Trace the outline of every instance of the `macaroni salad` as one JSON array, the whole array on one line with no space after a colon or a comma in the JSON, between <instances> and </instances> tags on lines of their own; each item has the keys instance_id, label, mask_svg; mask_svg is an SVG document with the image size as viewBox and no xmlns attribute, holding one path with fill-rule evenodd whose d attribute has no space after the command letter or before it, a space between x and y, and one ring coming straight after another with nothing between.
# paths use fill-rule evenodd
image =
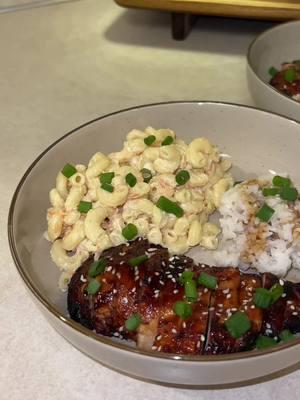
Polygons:
<instances>
[{"instance_id":1,"label":"macaroni salad","mask_svg":"<svg viewBox=\"0 0 300 400\"><path fill-rule=\"evenodd\" d=\"M94 252L96 260L105 249L128 241L136 236L146 237L151 243L163 245L173 254L184 254L190 247L198 245L214 250L218 244L217 236L220 232L219 227L209 221L209 215L219 207L223 193L233 185L232 177L228 172L231 166L230 161L221 157L217 148L207 139L202 137L195 139L189 144L176 138L175 133L169 129L155 129L148 127L143 131L135 129L128 133L122 150L108 155L98 152L92 156L87 166L67 164L57 175L56 185L49 193L51 206L47 211L48 239L52 242L51 256L56 265L61 269L60 287L64 290L75 270Z\"/></svg>"}]
</instances>

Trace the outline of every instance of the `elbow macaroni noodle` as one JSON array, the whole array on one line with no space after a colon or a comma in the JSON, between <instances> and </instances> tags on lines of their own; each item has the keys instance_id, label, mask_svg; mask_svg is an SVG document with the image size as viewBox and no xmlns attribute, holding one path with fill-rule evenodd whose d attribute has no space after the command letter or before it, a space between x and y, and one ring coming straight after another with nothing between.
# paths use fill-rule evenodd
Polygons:
<instances>
[{"instance_id":1,"label":"elbow macaroni noodle","mask_svg":"<svg viewBox=\"0 0 300 400\"><path fill-rule=\"evenodd\" d=\"M76 269L94 252L98 257L106 248L126 242L121 230L129 223L136 224L139 236L147 238L151 242L168 248L171 253L182 254L193 246L199 245L212 250L217 247L220 229L209 221L209 216L219 206L223 193L232 186L233 180L228 171L232 165L228 159L222 159L217 148L206 138L196 138L188 145L182 140L176 139L175 133L169 129L156 129L149 127L143 131L135 129L128 133L122 150L108 155L98 152L93 155L87 166L79 164L75 166L77 172L68 179L59 171L56 180L56 186L50 190L49 196L51 207L47 211L48 237L52 244L51 253L52 259L62 271L60 282L61 288L66 288L66 284ZM181 218L165 212L154 205L161 195L173 201L177 202L185 213ZM115 172L111 183L114 188L112 193L101 188L99 175L104 172ZM187 170L191 177L183 186L176 183L176 174L181 170ZM80 201L92 202L92 208L86 213L79 213L78 208ZM143 181L142 168L146 168L152 172L152 179L147 183ZM132 188L128 185L125 178L128 173L134 174L137 182ZM150 135L155 135L156 141L148 147L143 140ZM174 139L173 143L166 145L161 144L168 135Z\"/></svg>"}]
</instances>

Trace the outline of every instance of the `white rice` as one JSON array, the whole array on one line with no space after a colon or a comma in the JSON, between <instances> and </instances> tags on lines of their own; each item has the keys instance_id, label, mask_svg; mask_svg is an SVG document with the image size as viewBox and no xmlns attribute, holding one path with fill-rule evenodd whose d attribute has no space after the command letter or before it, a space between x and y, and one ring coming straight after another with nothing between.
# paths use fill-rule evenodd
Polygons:
<instances>
[{"instance_id":1,"label":"white rice","mask_svg":"<svg viewBox=\"0 0 300 400\"><path fill-rule=\"evenodd\" d=\"M296 269L300 273L300 201L288 202L281 199L279 195L271 197L264 197L261 188L272 186L271 180L267 181L263 178L244 182L232 188L224 194L219 210L221 215L220 222L222 230L222 236L219 248L214 254L216 265L237 266L244 268L254 268L261 272L270 272L280 277L285 277L289 270ZM260 221L255 215L264 202L276 210L268 223Z\"/></svg>"}]
</instances>

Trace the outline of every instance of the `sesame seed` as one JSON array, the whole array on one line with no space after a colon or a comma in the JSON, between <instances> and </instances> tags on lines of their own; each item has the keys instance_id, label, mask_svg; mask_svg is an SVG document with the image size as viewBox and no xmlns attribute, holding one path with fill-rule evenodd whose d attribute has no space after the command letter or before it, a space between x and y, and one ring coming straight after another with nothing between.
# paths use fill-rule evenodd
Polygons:
<instances>
[{"instance_id":1,"label":"sesame seed","mask_svg":"<svg viewBox=\"0 0 300 400\"><path fill-rule=\"evenodd\" d=\"M226 298L229 299L232 297L232 294L230 293L226 295Z\"/></svg>"},{"instance_id":2,"label":"sesame seed","mask_svg":"<svg viewBox=\"0 0 300 400\"><path fill-rule=\"evenodd\" d=\"M86 280L82 274L80 277L80 281L85 283L86 281L87 283L87 278Z\"/></svg>"},{"instance_id":3,"label":"sesame seed","mask_svg":"<svg viewBox=\"0 0 300 400\"><path fill-rule=\"evenodd\" d=\"M171 279L173 283L176 283L176 279L174 277Z\"/></svg>"},{"instance_id":4,"label":"sesame seed","mask_svg":"<svg viewBox=\"0 0 300 400\"><path fill-rule=\"evenodd\" d=\"M255 279L254 279L252 279L252 283L254 283L255 285L256 281Z\"/></svg>"},{"instance_id":5,"label":"sesame seed","mask_svg":"<svg viewBox=\"0 0 300 400\"><path fill-rule=\"evenodd\" d=\"M113 276L116 272L116 270L114 268L112 271Z\"/></svg>"},{"instance_id":6,"label":"sesame seed","mask_svg":"<svg viewBox=\"0 0 300 400\"><path fill-rule=\"evenodd\" d=\"M218 306L216 307L222 308L225 306L221 303L220 303L216 305Z\"/></svg>"},{"instance_id":7,"label":"sesame seed","mask_svg":"<svg viewBox=\"0 0 300 400\"><path fill-rule=\"evenodd\" d=\"M177 334L177 331L174 327L172 330L172 333Z\"/></svg>"},{"instance_id":8,"label":"sesame seed","mask_svg":"<svg viewBox=\"0 0 300 400\"><path fill-rule=\"evenodd\" d=\"M297 310L296 312L293 312L292 315L297 316L298 314Z\"/></svg>"},{"instance_id":9,"label":"sesame seed","mask_svg":"<svg viewBox=\"0 0 300 400\"><path fill-rule=\"evenodd\" d=\"M117 332L115 332L114 331L113 336L118 337L121 335Z\"/></svg>"},{"instance_id":10,"label":"sesame seed","mask_svg":"<svg viewBox=\"0 0 300 400\"><path fill-rule=\"evenodd\" d=\"M171 261L175 260L175 257L173 256L169 258L169 261L173 262Z\"/></svg>"},{"instance_id":11,"label":"sesame seed","mask_svg":"<svg viewBox=\"0 0 300 400\"><path fill-rule=\"evenodd\" d=\"M121 262L120 260L120 265L122 265L126 262L123 260Z\"/></svg>"},{"instance_id":12,"label":"sesame seed","mask_svg":"<svg viewBox=\"0 0 300 400\"><path fill-rule=\"evenodd\" d=\"M208 288L204 288L203 292L206 293L208 292Z\"/></svg>"},{"instance_id":13,"label":"sesame seed","mask_svg":"<svg viewBox=\"0 0 300 400\"><path fill-rule=\"evenodd\" d=\"M154 289L154 293L159 293L160 291L160 289L156 289L155 291Z\"/></svg>"},{"instance_id":14,"label":"sesame seed","mask_svg":"<svg viewBox=\"0 0 300 400\"><path fill-rule=\"evenodd\" d=\"M172 279L173 277L174 276L170 274L166 276L168 277L166 278Z\"/></svg>"},{"instance_id":15,"label":"sesame seed","mask_svg":"<svg viewBox=\"0 0 300 400\"><path fill-rule=\"evenodd\" d=\"M281 278L279 281L279 284L282 286L284 286L284 282Z\"/></svg>"},{"instance_id":16,"label":"sesame seed","mask_svg":"<svg viewBox=\"0 0 300 400\"><path fill-rule=\"evenodd\" d=\"M241 281L241 285L244 286L245 286L245 281Z\"/></svg>"},{"instance_id":17,"label":"sesame seed","mask_svg":"<svg viewBox=\"0 0 300 400\"><path fill-rule=\"evenodd\" d=\"M288 299L287 304L292 304L294 302L290 300L289 301Z\"/></svg>"},{"instance_id":18,"label":"sesame seed","mask_svg":"<svg viewBox=\"0 0 300 400\"><path fill-rule=\"evenodd\" d=\"M135 281L139 280L139 275L138 275L136 276L135 277Z\"/></svg>"},{"instance_id":19,"label":"sesame seed","mask_svg":"<svg viewBox=\"0 0 300 400\"><path fill-rule=\"evenodd\" d=\"M117 272L116 275L119 280L121 277L121 276L120 272Z\"/></svg>"},{"instance_id":20,"label":"sesame seed","mask_svg":"<svg viewBox=\"0 0 300 400\"><path fill-rule=\"evenodd\" d=\"M161 280L159 280L159 283L164 286L166 284Z\"/></svg>"},{"instance_id":21,"label":"sesame seed","mask_svg":"<svg viewBox=\"0 0 300 400\"><path fill-rule=\"evenodd\" d=\"M163 267L166 267L166 264L163 260L161 263Z\"/></svg>"},{"instance_id":22,"label":"sesame seed","mask_svg":"<svg viewBox=\"0 0 300 400\"><path fill-rule=\"evenodd\" d=\"M284 298L287 296L286 292L285 294L284 292L281 297Z\"/></svg>"},{"instance_id":23,"label":"sesame seed","mask_svg":"<svg viewBox=\"0 0 300 400\"><path fill-rule=\"evenodd\" d=\"M113 289L113 294L116 294L117 293L117 289Z\"/></svg>"},{"instance_id":24,"label":"sesame seed","mask_svg":"<svg viewBox=\"0 0 300 400\"><path fill-rule=\"evenodd\" d=\"M231 308L232 313L233 312L237 311L237 308Z\"/></svg>"},{"instance_id":25,"label":"sesame seed","mask_svg":"<svg viewBox=\"0 0 300 400\"><path fill-rule=\"evenodd\" d=\"M255 309L255 305L251 305L250 308L251 309Z\"/></svg>"},{"instance_id":26,"label":"sesame seed","mask_svg":"<svg viewBox=\"0 0 300 400\"><path fill-rule=\"evenodd\" d=\"M160 274L157 270L156 272L155 270L154 275L159 276Z\"/></svg>"},{"instance_id":27,"label":"sesame seed","mask_svg":"<svg viewBox=\"0 0 300 400\"><path fill-rule=\"evenodd\" d=\"M158 298L159 294L160 293L155 293L154 296L156 298Z\"/></svg>"},{"instance_id":28,"label":"sesame seed","mask_svg":"<svg viewBox=\"0 0 300 400\"><path fill-rule=\"evenodd\" d=\"M108 266L106 269L107 273L108 272L112 270L112 266Z\"/></svg>"},{"instance_id":29,"label":"sesame seed","mask_svg":"<svg viewBox=\"0 0 300 400\"><path fill-rule=\"evenodd\" d=\"M265 333L268 335L272 334L273 330L272 332L272 329L266 329Z\"/></svg>"},{"instance_id":30,"label":"sesame seed","mask_svg":"<svg viewBox=\"0 0 300 400\"><path fill-rule=\"evenodd\" d=\"M203 343L205 340L205 336L202 334L201 333L200 339Z\"/></svg>"},{"instance_id":31,"label":"sesame seed","mask_svg":"<svg viewBox=\"0 0 300 400\"><path fill-rule=\"evenodd\" d=\"M211 311L211 312L215 310L215 307L211 307L210 306L209 311Z\"/></svg>"},{"instance_id":32,"label":"sesame seed","mask_svg":"<svg viewBox=\"0 0 300 400\"><path fill-rule=\"evenodd\" d=\"M186 327L186 322L183 321L182 325L185 330Z\"/></svg>"},{"instance_id":33,"label":"sesame seed","mask_svg":"<svg viewBox=\"0 0 300 400\"><path fill-rule=\"evenodd\" d=\"M201 343L200 341L199 341L197 341L196 348L198 348L199 350Z\"/></svg>"},{"instance_id":34,"label":"sesame seed","mask_svg":"<svg viewBox=\"0 0 300 400\"><path fill-rule=\"evenodd\" d=\"M127 241L127 243L125 243L125 246L128 247L130 245Z\"/></svg>"},{"instance_id":35,"label":"sesame seed","mask_svg":"<svg viewBox=\"0 0 300 400\"><path fill-rule=\"evenodd\" d=\"M266 323L266 328L270 329L271 327L272 326L268 323Z\"/></svg>"},{"instance_id":36,"label":"sesame seed","mask_svg":"<svg viewBox=\"0 0 300 400\"><path fill-rule=\"evenodd\" d=\"M152 280L152 277L148 277L147 282L148 280L148 284L150 284Z\"/></svg>"},{"instance_id":37,"label":"sesame seed","mask_svg":"<svg viewBox=\"0 0 300 400\"><path fill-rule=\"evenodd\" d=\"M148 252L154 252L158 250L157 248L150 248L149 247Z\"/></svg>"},{"instance_id":38,"label":"sesame seed","mask_svg":"<svg viewBox=\"0 0 300 400\"><path fill-rule=\"evenodd\" d=\"M174 289L173 292L173 294L176 294L180 291L178 289Z\"/></svg>"},{"instance_id":39,"label":"sesame seed","mask_svg":"<svg viewBox=\"0 0 300 400\"><path fill-rule=\"evenodd\" d=\"M123 256L127 253L123 252L120 252L119 255L121 256Z\"/></svg>"},{"instance_id":40,"label":"sesame seed","mask_svg":"<svg viewBox=\"0 0 300 400\"><path fill-rule=\"evenodd\" d=\"M157 351L161 351L161 347L160 345L157 349Z\"/></svg>"},{"instance_id":41,"label":"sesame seed","mask_svg":"<svg viewBox=\"0 0 300 400\"><path fill-rule=\"evenodd\" d=\"M248 308L248 306L246 304L244 308L246 311Z\"/></svg>"},{"instance_id":42,"label":"sesame seed","mask_svg":"<svg viewBox=\"0 0 300 400\"><path fill-rule=\"evenodd\" d=\"M230 293L229 292L229 288L225 289L221 292L224 294Z\"/></svg>"},{"instance_id":43,"label":"sesame seed","mask_svg":"<svg viewBox=\"0 0 300 400\"><path fill-rule=\"evenodd\" d=\"M136 287L133 287L131 291L133 293L136 291Z\"/></svg>"},{"instance_id":44,"label":"sesame seed","mask_svg":"<svg viewBox=\"0 0 300 400\"><path fill-rule=\"evenodd\" d=\"M295 306L294 305L290 305L290 309L293 310L295 310Z\"/></svg>"},{"instance_id":45,"label":"sesame seed","mask_svg":"<svg viewBox=\"0 0 300 400\"><path fill-rule=\"evenodd\" d=\"M152 346L152 350L157 350L157 346Z\"/></svg>"},{"instance_id":46,"label":"sesame seed","mask_svg":"<svg viewBox=\"0 0 300 400\"><path fill-rule=\"evenodd\" d=\"M207 311L203 311L202 314L203 315L207 315L209 313Z\"/></svg>"},{"instance_id":47,"label":"sesame seed","mask_svg":"<svg viewBox=\"0 0 300 400\"><path fill-rule=\"evenodd\" d=\"M121 332L124 330L124 326L122 326L118 329L120 333Z\"/></svg>"},{"instance_id":48,"label":"sesame seed","mask_svg":"<svg viewBox=\"0 0 300 400\"><path fill-rule=\"evenodd\" d=\"M103 283L107 283L107 281L104 277L102 280Z\"/></svg>"},{"instance_id":49,"label":"sesame seed","mask_svg":"<svg viewBox=\"0 0 300 400\"><path fill-rule=\"evenodd\" d=\"M160 341L162 337L162 335L158 335L156 338L157 341Z\"/></svg>"}]
</instances>

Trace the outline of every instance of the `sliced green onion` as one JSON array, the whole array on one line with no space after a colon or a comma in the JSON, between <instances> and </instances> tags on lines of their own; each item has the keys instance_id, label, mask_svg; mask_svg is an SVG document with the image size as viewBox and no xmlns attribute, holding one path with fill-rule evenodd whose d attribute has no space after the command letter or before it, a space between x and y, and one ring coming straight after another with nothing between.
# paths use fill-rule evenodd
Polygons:
<instances>
[{"instance_id":1,"label":"sliced green onion","mask_svg":"<svg viewBox=\"0 0 300 400\"><path fill-rule=\"evenodd\" d=\"M103 258L102 258L92 263L89 269L88 275L93 278L104 272L105 269L107 265L107 260Z\"/></svg>"},{"instance_id":2,"label":"sliced green onion","mask_svg":"<svg viewBox=\"0 0 300 400\"><path fill-rule=\"evenodd\" d=\"M173 310L176 315L183 319L187 319L187 318L191 317L193 312L192 307L190 304L186 303L183 301L177 301L173 306Z\"/></svg>"},{"instance_id":3,"label":"sliced green onion","mask_svg":"<svg viewBox=\"0 0 300 400\"><path fill-rule=\"evenodd\" d=\"M196 281L192 280L189 280L185 282L185 288L184 286L185 291L185 295L186 299L190 302L194 302L197 301L198 297L198 294L196 285Z\"/></svg>"},{"instance_id":4,"label":"sliced green onion","mask_svg":"<svg viewBox=\"0 0 300 400\"><path fill-rule=\"evenodd\" d=\"M144 182L148 183L152 178L152 173L149 169L145 168L144 167L141 171L143 178Z\"/></svg>"},{"instance_id":5,"label":"sliced green onion","mask_svg":"<svg viewBox=\"0 0 300 400\"><path fill-rule=\"evenodd\" d=\"M150 135L145 138L144 139L144 143L148 146L150 146L155 142L156 138L154 135Z\"/></svg>"},{"instance_id":6,"label":"sliced green onion","mask_svg":"<svg viewBox=\"0 0 300 400\"><path fill-rule=\"evenodd\" d=\"M138 266L148 260L148 256L146 255L142 255L134 258L131 258L128 262L131 266L136 267L134 266Z\"/></svg>"},{"instance_id":7,"label":"sliced green onion","mask_svg":"<svg viewBox=\"0 0 300 400\"><path fill-rule=\"evenodd\" d=\"M84 201L80 201L79 206L78 204L78 208L77 208L80 213L87 213L91 208L92 210L92 202Z\"/></svg>"},{"instance_id":8,"label":"sliced green onion","mask_svg":"<svg viewBox=\"0 0 300 400\"><path fill-rule=\"evenodd\" d=\"M269 307L272 301L272 295L270 291L264 288L257 288L255 292L254 299L254 303L257 307L265 309Z\"/></svg>"},{"instance_id":9,"label":"sliced green onion","mask_svg":"<svg viewBox=\"0 0 300 400\"><path fill-rule=\"evenodd\" d=\"M263 188L262 192L265 197L271 196L275 196L279 194L280 190L279 188Z\"/></svg>"},{"instance_id":10,"label":"sliced green onion","mask_svg":"<svg viewBox=\"0 0 300 400\"><path fill-rule=\"evenodd\" d=\"M290 82L288 83L293 83L295 81L296 77L296 71L293 69L287 69L284 73L284 77L285 81Z\"/></svg>"},{"instance_id":11,"label":"sliced green onion","mask_svg":"<svg viewBox=\"0 0 300 400\"><path fill-rule=\"evenodd\" d=\"M126 182L130 187L134 187L136 185L137 181L136 177L131 173L128 173L125 178Z\"/></svg>"},{"instance_id":12,"label":"sliced green onion","mask_svg":"<svg viewBox=\"0 0 300 400\"><path fill-rule=\"evenodd\" d=\"M291 180L288 178L277 175L273 177L272 182L274 186L283 187L290 187L291 185Z\"/></svg>"},{"instance_id":13,"label":"sliced green onion","mask_svg":"<svg viewBox=\"0 0 300 400\"><path fill-rule=\"evenodd\" d=\"M99 179L100 179L100 183L103 184L111 184L113 177L114 179L115 173L113 172L107 172L105 173L101 173Z\"/></svg>"},{"instance_id":14,"label":"sliced green onion","mask_svg":"<svg viewBox=\"0 0 300 400\"><path fill-rule=\"evenodd\" d=\"M179 218L183 216L184 213L182 208L176 203L163 196L161 196L158 200L156 204L157 207L166 212L174 215Z\"/></svg>"},{"instance_id":15,"label":"sliced green onion","mask_svg":"<svg viewBox=\"0 0 300 400\"><path fill-rule=\"evenodd\" d=\"M265 203L264 203L262 207L257 211L256 216L257 217L262 221L267 222L270 220L275 211L274 209L269 206Z\"/></svg>"},{"instance_id":16,"label":"sliced green onion","mask_svg":"<svg viewBox=\"0 0 300 400\"><path fill-rule=\"evenodd\" d=\"M134 224L130 223L122 229L122 235L126 238L124 239L130 240L134 239L137 235L138 234L138 230L136 226Z\"/></svg>"},{"instance_id":17,"label":"sliced green onion","mask_svg":"<svg viewBox=\"0 0 300 400\"><path fill-rule=\"evenodd\" d=\"M284 200L290 201L294 201L297 200L299 194L296 188L290 187L282 187L280 191L280 198Z\"/></svg>"},{"instance_id":18,"label":"sliced green onion","mask_svg":"<svg viewBox=\"0 0 300 400\"><path fill-rule=\"evenodd\" d=\"M268 71L269 75L272 77L274 77L278 72L278 70L274 67L270 67Z\"/></svg>"},{"instance_id":19,"label":"sliced green onion","mask_svg":"<svg viewBox=\"0 0 300 400\"><path fill-rule=\"evenodd\" d=\"M190 180L190 175L188 171L186 170L181 170L181 171L177 173L175 178L178 185L183 185Z\"/></svg>"},{"instance_id":20,"label":"sliced green onion","mask_svg":"<svg viewBox=\"0 0 300 400\"><path fill-rule=\"evenodd\" d=\"M193 272L189 270L184 270L186 271L183 271L181 275L179 280L181 284L183 284L184 285L187 281L191 281L193 278L194 274Z\"/></svg>"},{"instance_id":21,"label":"sliced green onion","mask_svg":"<svg viewBox=\"0 0 300 400\"><path fill-rule=\"evenodd\" d=\"M89 281L86 291L87 289L87 293L92 295L96 294L99 290L101 286L101 283L96 279L92 279Z\"/></svg>"},{"instance_id":22,"label":"sliced green onion","mask_svg":"<svg viewBox=\"0 0 300 400\"><path fill-rule=\"evenodd\" d=\"M128 331L133 331L137 330L137 329L141 323L142 322L141 318L139 314L132 314L125 322L125 326Z\"/></svg>"},{"instance_id":23,"label":"sliced green onion","mask_svg":"<svg viewBox=\"0 0 300 400\"><path fill-rule=\"evenodd\" d=\"M108 192L112 193L114 190L114 188L111 184L107 183L103 183L101 186L102 189Z\"/></svg>"},{"instance_id":24,"label":"sliced green onion","mask_svg":"<svg viewBox=\"0 0 300 400\"><path fill-rule=\"evenodd\" d=\"M246 313L240 311L236 311L230 318L225 321L225 325L230 335L234 338L239 338L245 334L251 327L251 323Z\"/></svg>"},{"instance_id":25,"label":"sliced green onion","mask_svg":"<svg viewBox=\"0 0 300 400\"><path fill-rule=\"evenodd\" d=\"M72 165L68 163L63 167L63 168L61 172L62 172L62 173L65 177L69 178L77 172L76 168Z\"/></svg>"},{"instance_id":26,"label":"sliced green onion","mask_svg":"<svg viewBox=\"0 0 300 400\"><path fill-rule=\"evenodd\" d=\"M256 343L257 350L258 349L263 349L271 347L277 344L276 340L270 337L261 335L257 338Z\"/></svg>"},{"instance_id":27,"label":"sliced green onion","mask_svg":"<svg viewBox=\"0 0 300 400\"><path fill-rule=\"evenodd\" d=\"M283 286L279 284L276 284L272 286L270 290L271 298L271 302L272 304L279 300L284 292L284 288Z\"/></svg>"},{"instance_id":28,"label":"sliced green onion","mask_svg":"<svg viewBox=\"0 0 300 400\"><path fill-rule=\"evenodd\" d=\"M279 336L282 342L286 342L292 340L294 337L293 333L290 330L286 329L284 330L282 330L279 334Z\"/></svg>"},{"instance_id":29,"label":"sliced green onion","mask_svg":"<svg viewBox=\"0 0 300 400\"><path fill-rule=\"evenodd\" d=\"M168 145L172 144L174 140L172 136L168 136L162 141L161 145L162 143L162 146Z\"/></svg>"},{"instance_id":30,"label":"sliced green onion","mask_svg":"<svg viewBox=\"0 0 300 400\"><path fill-rule=\"evenodd\" d=\"M208 274L204 272L201 272L198 278L198 284L202 285L207 288L211 289L215 289L217 285L217 279L215 276Z\"/></svg>"}]
</instances>

